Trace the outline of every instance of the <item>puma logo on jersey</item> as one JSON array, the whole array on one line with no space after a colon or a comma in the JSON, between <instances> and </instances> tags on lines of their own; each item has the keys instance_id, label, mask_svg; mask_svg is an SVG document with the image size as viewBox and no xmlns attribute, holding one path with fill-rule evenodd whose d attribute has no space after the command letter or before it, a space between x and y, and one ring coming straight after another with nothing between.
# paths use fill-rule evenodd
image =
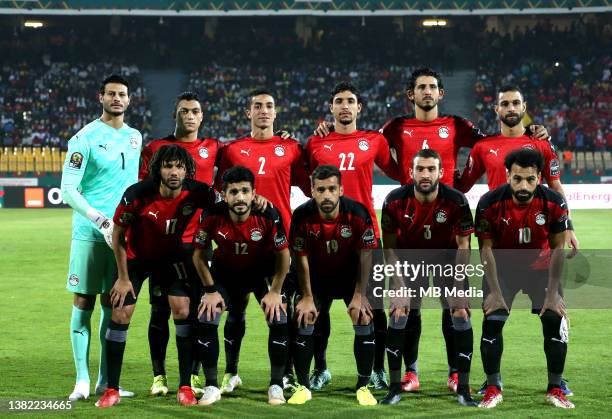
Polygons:
<instances>
[{"instance_id":1,"label":"puma logo on jersey","mask_svg":"<svg viewBox=\"0 0 612 419\"><path fill-rule=\"evenodd\" d=\"M502 217L502 221L507 225L509 225L509 223L511 219L510 217L508 218L507 219Z\"/></svg>"},{"instance_id":2,"label":"puma logo on jersey","mask_svg":"<svg viewBox=\"0 0 612 419\"><path fill-rule=\"evenodd\" d=\"M222 236L223 238L227 240L227 236L229 233L229 231L224 233L223 233L219 231L218 234Z\"/></svg>"},{"instance_id":3,"label":"puma logo on jersey","mask_svg":"<svg viewBox=\"0 0 612 419\"><path fill-rule=\"evenodd\" d=\"M103 144L99 144L98 146L106 151L107 151L107 144L101 145Z\"/></svg>"},{"instance_id":4,"label":"puma logo on jersey","mask_svg":"<svg viewBox=\"0 0 612 419\"><path fill-rule=\"evenodd\" d=\"M404 130L403 133L411 137L412 137L413 133L413 130Z\"/></svg>"},{"instance_id":5,"label":"puma logo on jersey","mask_svg":"<svg viewBox=\"0 0 612 419\"><path fill-rule=\"evenodd\" d=\"M327 150L332 151L333 144L326 144L322 146L324 147L322 148L329 149Z\"/></svg>"},{"instance_id":6,"label":"puma logo on jersey","mask_svg":"<svg viewBox=\"0 0 612 419\"><path fill-rule=\"evenodd\" d=\"M414 215L412 214L404 214L404 218L406 218L411 222L413 221Z\"/></svg>"},{"instance_id":7,"label":"puma logo on jersey","mask_svg":"<svg viewBox=\"0 0 612 419\"><path fill-rule=\"evenodd\" d=\"M153 218L154 216L156 220L158 219L158 215L159 211L154 212L150 211L149 210L148 214L153 216Z\"/></svg>"},{"instance_id":8,"label":"puma logo on jersey","mask_svg":"<svg viewBox=\"0 0 612 419\"><path fill-rule=\"evenodd\" d=\"M489 149L489 152L496 155L497 157L499 149L499 148L494 150L493 149Z\"/></svg>"},{"instance_id":9,"label":"puma logo on jersey","mask_svg":"<svg viewBox=\"0 0 612 419\"><path fill-rule=\"evenodd\" d=\"M244 154L250 157L250 149L246 150L242 149L240 151L241 154Z\"/></svg>"}]
</instances>

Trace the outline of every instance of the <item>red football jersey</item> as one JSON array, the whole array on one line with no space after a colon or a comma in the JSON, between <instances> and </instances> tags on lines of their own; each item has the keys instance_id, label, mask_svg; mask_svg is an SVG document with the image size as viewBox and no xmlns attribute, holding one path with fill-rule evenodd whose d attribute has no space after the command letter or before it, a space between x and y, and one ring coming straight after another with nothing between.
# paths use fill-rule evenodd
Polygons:
<instances>
[{"instance_id":1,"label":"red football jersey","mask_svg":"<svg viewBox=\"0 0 612 419\"><path fill-rule=\"evenodd\" d=\"M192 142L188 142L178 141L172 134L170 136L152 141L143 148L141 155L141 164L139 172L139 180L143 180L147 178L150 161L153 156L162 146L174 144L182 147L187 150L194 160L196 165L196 169L194 179L198 181L212 185L215 163L218 151L222 144L218 140L209 138L198 139ZM191 222L185 230L183 238L183 243L192 243L199 221L201 210L198 210L194 215Z\"/></svg>"},{"instance_id":2,"label":"red football jersey","mask_svg":"<svg viewBox=\"0 0 612 419\"><path fill-rule=\"evenodd\" d=\"M560 178L560 164L553 145L548 141L533 139L526 135L514 138L499 135L489 137L477 143L472 149L466 166L460 180L456 182L455 187L463 192L467 192L486 171L489 190L493 190L507 183L505 161L505 157L511 152L519 148L530 148L540 151L544 157L545 164L542 174L547 184Z\"/></svg>"},{"instance_id":3,"label":"red football jersey","mask_svg":"<svg viewBox=\"0 0 612 419\"><path fill-rule=\"evenodd\" d=\"M512 198L512 191L510 185L506 184L483 195L478 204L476 212L476 235L481 239L492 239L494 248L501 249L550 249L548 235L568 231L568 211L566 202L560 194L542 185L537 186L534 197L530 203L525 205L517 205Z\"/></svg>"},{"instance_id":4,"label":"red football jersey","mask_svg":"<svg viewBox=\"0 0 612 419\"><path fill-rule=\"evenodd\" d=\"M460 192L444 184L440 184L437 198L431 203L421 203L416 199L413 184L408 184L394 190L386 197L382 211L382 228L385 233L397 234L397 249L457 249L456 236L469 236L474 230L473 217L466 197Z\"/></svg>"},{"instance_id":5,"label":"red football jersey","mask_svg":"<svg viewBox=\"0 0 612 419\"><path fill-rule=\"evenodd\" d=\"M274 253L288 248L287 238L279 213L276 208L268 207L264 212L253 210L245 222L236 223L231 220L227 203L219 202L211 209L204 212L202 221L199 226L194 239L194 245L198 248L207 249L211 247L213 240L218 245L213 254L213 264L221 266L225 270L242 273L252 273L256 271L274 269L275 261Z\"/></svg>"},{"instance_id":6,"label":"red football jersey","mask_svg":"<svg viewBox=\"0 0 612 419\"><path fill-rule=\"evenodd\" d=\"M473 147L476 142L486 136L469 121L457 116L441 116L430 122L424 122L417 119L401 116L393 119L385 124L381 131L389 143L390 147L396 150L398 163L401 170L399 182L403 185L413 182L408 170L412 167L412 160L415 154L422 149L428 148L437 151L441 157L444 174L440 181L452 187L458 151L462 147Z\"/></svg>"},{"instance_id":7,"label":"red football jersey","mask_svg":"<svg viewBox=\"0 0 612 419\"><path fill-rule=\"evenodd\" d=\"M304 160L303 150L299 142L293 139L283 139L277 135L269 139L261 140L246 137L228 142L221 150L218 157L218 173L215 180L216 189L221 191L222 183L222 176L227 169L237 165L243 166L251 170L255 176L255 187L257 194L266 198L278 209L283 220L285 231L288 231L291 218L290 191L292 185L297 186L308 196L310 195L310 183Z\"/></svg>"},{"instance_id":8,"label":"red football jersey","mask_svg":"<svg viewBox=\"0 0 612 419\"><path fill-rule=\"evenodd\" d=\"M375 131L356 131L350 134L340 134L332 131L327 137L311 136L305 147L310 172L320 165L332 165L338 167L341 172L345 196L353 199L362 204L367 208L374 223L376 239L380 237L376 215L373 204L372 189L374 164L378 165L389 177L395 180L399 180L399 169L397 164L393 159L390 153L388 144L383 136Z\"/></svg>"},{"instance_id":9,"label":"red football jersey","mask_svg":"<svg viewBox=\"0 0 612 419\"><path fill-rule=\"evenodd\" d=\"M181 250L183 233L191 220L197 209L212 207L216 199L216 193L209 185L192 180L185 180L180 195L175 198L163 198L159 192L159 186L150 180L145 180L129 187L125 192L117 208L113 219L114 223L127 229L126 235L127 243L127 259L153 260L162 259L170 255L176 255Z\"/></svg>"},{"instance_id":10,"label":"red football jersey","mask_svg":"<svg viewBox=\"0 0 612 419\"><path fill-rule=\"evenodd\" d=\"M290 238L293 250L300 256L308 256L311 279L339 281L343 280L354 281L359 265L359 251L363 249L374 249L378 247L378 242L375 237L373 223L368 211L363 204L346 197L341 197L339 204L339 216L334 220L328 221L321 218L316 203L313 198L295 209L292 219Z\"/></svg>"}]
</instances>

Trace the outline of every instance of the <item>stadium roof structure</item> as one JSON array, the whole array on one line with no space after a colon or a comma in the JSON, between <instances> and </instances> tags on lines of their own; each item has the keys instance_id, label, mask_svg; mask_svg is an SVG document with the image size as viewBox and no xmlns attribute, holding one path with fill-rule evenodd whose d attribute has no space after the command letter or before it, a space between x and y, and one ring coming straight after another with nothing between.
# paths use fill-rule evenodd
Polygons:
<instances>
[{"instance_id":1,"label":"stadium roof structure","mask_svg":"<svg viewBox=\"0 0 612 419\"><path fill-rule=\"evenodd\" d=\"M33 15L129 15L152 16L265 16L276 15L301 16L390 16L413 15L431 16L452 15L542 14L591 13L612 11L612 0L226 0L109 0L105 1L87 0L0 0L0 14Z\"/></svg>"}]
</instances>

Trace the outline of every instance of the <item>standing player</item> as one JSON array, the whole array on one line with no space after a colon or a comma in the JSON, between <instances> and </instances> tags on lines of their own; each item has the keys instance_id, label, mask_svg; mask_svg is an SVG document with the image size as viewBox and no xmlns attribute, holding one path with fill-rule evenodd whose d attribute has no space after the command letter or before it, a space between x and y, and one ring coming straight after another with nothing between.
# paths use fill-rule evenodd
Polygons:
<instances>
[{"instance_id":1,"label":"standing player","mask_svg":"<svg viewBox=\"0 0 612 419\"><path fill-rule=\"evenodd\" d=\"M440 115L438 105L445 93L441 75L429 68L419 68L412 73L406 92L408 99L414 106L414 118L403 116L397 117L386 123L381 130L391 148L395 150L397 163L400 169L400 184L411 183L410 172L413 157L419 150L430 148L440 153L444 171L447 175L441 177L440 182L452 187L457 155L461 147L471 147L479 140L486 136L469 121L461 117ZM456 366L454 364L454 344L451 314L446 308L442 314L442 330L446 346L449 369L448 388L456 392L457 380ZM413 391L420 387L416 371L407 370L403 380L405 391ZM533 126L536 137L540 139L548 139L548 134L543 127ZM326 125L322 124L315 132L322 136L329 133ZM421 318L416 316L414 328L421 329ZM406 365L410 365L407 358L412 356L409 352L405 352ZM410 342L405 343L409 347L415 346Z\"/></svg>"},{"instance_id":2,"label":"standing player","mask_svg":"<svg viewBox=\"0 0 612 419\"><path fill-rule=\"evenodd\" d=\"M476 213L476 233L480 241L481 255L486 275L482 337L480 349L487 380L487 389L479 407L492 408L502 402L500 368L503 345L502 329L507 319L515 296L521 290L530 296L533 314L539 314L542 325L544 338L544 350L547 362L548 378L547 402L561 408L574 408L560 387L567 352L568 332L565 306L559 281L563 268L563 251L565 236L569 222L566 202L561 195L540 184L542 170L544 166L543 157L538 151L522 148L512 152L506 156L505 165L508 172L507 184L485 194L479 201ZM499 249L513 249L506 253Z\"/></svg>"},{"instance_id":3,"label":"standing player","mask_svg":"<svg viewBox=\"0 0 612 419\"><path fill-rule=\"evenodd\" d=\"M174 134L152 141L144 147L139 175L140 180L146 179L149 174L149 163L155 152L165 145L174 144L184 148L191 156L195 163L195 180L212 185L216 157L220 144L216 139L208 138L198 138L198 132L203 119L203 111L197 94L192 92L183 92L176 99L174 106L173 117L176 123ZM151 286L159 282L155 277L149 283L149 291L151 306L151 313L148 334L150 351L154 377L152 386L150 391L152 395L165 395L168 391L165 364L166 350L169 338L169 332L168 321L170 317L170 308L167 298L161 295L159 289L155 289ZM192 252L193 246L193 240L200 216L202 210L198 210L193 213L192 220L185 230L183 238L183 246L187 252ZM201 384L198 374L199 366L199 361L195 358L190 382L198 395L202 391ZM191 275L196 274L190 257L186 262L186 268Z\"/></svg>"},{"instance_id":4,"label":"standing player","mask_svg":"<svg viewBox=\"0 0 612 419\"><path fill-rule=\"evenodd\" d=\"M269 326L268 351L271 367L271 377L268 392L268 402L273 405L285 403L283 392L283 377L289 345L285 295L283 285L289 266L289 256L288 244L282 221L277 210L270 207L263 211L253 209L252 205L255 194L253 173L244 167L236 166L224 172L222 189L225 201L218 204L204 215L195 237L194 262L205 290L198 312L199 321L198 348L206 379L206 385L200 404L209 405L219 400L221 395L217 380L217 365L219 352L218 327L222 310L227 309L229 315L241 315L245 310L251 291L260 303ZM207 256L213 240L217 244L210 269Z\"/></svg>"},{"instance_id":5,"label":"standing player","mask_svg":"<svg viewBox=\"0 0 612 419\"><path fill-rule=\"evenodd\" d=\"M379 132L357 130L357 119L363 108L364 102L357 87L347 82L341 82L336 85L330 95L329 108L334 117L334 131L325 137L312 136L305 147L308 162L311 169L323 165L333 165L338 167L343 176L344 194L362 204L367 208L374 225L376 239L381 240L372 197L373 169L375 163L392 179L399 180L399 168L391 156L387 142ZM315 330L315 365L311 380L311 390L319 390L331 381L331 374L327 368L325 353L330 333L330 320L327 312L323 312L318 318ZM377 389L387 388L384 367L385 341L387 324L384 310L377 308L374 312L374 325L376 337L376 353L372 378L373 383Z\"/></svg>"},{"instance_id":6,"label":"standing player","mask_svg":"<svg viewBox=\"0 0 612 419\"><path fill-rule=\"evenodd\" d=\"M466 166L462 175L455 180L456 188L466 193L486 171L489 190L493 190L505 184L507 176L504 161L506 156L512 151L518 148L528 148L539 150L543 156L545 162L542 174L548 186L555 191L565 197L563 187L560 181L560 164L553 145L549 142L535 140L526 135L526 129L523 125L523 120L526 110L526 104L523 94L517 86L505 86L499 90L495 111L499 118L501 127L501 133L478 142L472 149ZM578 240L571 229L568 235L568 246L576 252L578 248Z\"/></svg>"},{"instance_id":7,"label":"standing player","mask_svg":"<svg viewBox=\"0 0 612 419\"><path fill-rule=\"evenodd\" d=\"M61 190L63 198L73 209L71 249L67 288L74 296L70 325L71 342L76 369L76 384L73 391L69 396L70 400L88 399L90 392L90 382L88 365L91 330L91 319L97 295L100 294L101 313L99 331L101 347L99 372L95 393L102 394L107 386L105 340L106 331L111 315L109 292L116 276L116 267L110 246L113 228L112 215L125 189L137 181L138 166L142 141L141 133L124 123L124 114L130 103L129 83L119 75L111 75L102 82L99 93L99 101L102 106L102 116L85 126L69 140L67 153L62 173ZM122 397L132 397L133 393L121 390Z\"/></svg>"},{"instance_id":8,"label":"standing player","mask_svg":"<svg viewBox=\"0 0 612 419\"><path fill-rule=\"evenodd\" d=\"M433 249L426 256L428 261L444 266L448 263L453 263L453 258L462 265L469 262L470 235L473 231L473 220L467 199L462 193L446 185L439 183L443 173L440 155L432 149L422 149L415 155L409 176L415 181L394 190L386 197L382 212L382 225L385 250L388 255L387 264L394 264L398 256L394 254L394 249ZM412 355L407 366L411 371L416 371L416 361L420 334L411 321L420 313L420 297L417 293L416 304L398 304L392 300L391 304L387 346L387 352L390 374L390 390L380 404L395 404L400 401L402 392L401 377L402 354L404 350L405 334L413 335L407 339L413 346L405 349ZM473 334L468 307L460 306L452 310L453 337L456 350L454 363L458 371L458 384L457 391L459 403L466 406L477 406L470 395L469 382L469 374L473 349ZM434 276L434 286L449 289L453 287L453 278L438 277ZM429 287L429 274L417 280L422 287ZM459 249L458 252L449 252L444 249ZM444 304L446 308L453 304Z\"/></svg>"},{"instance_id":9,"label":"standing player","mask_svg":"<svg viewBox=\"0 0 612 419\"><path fill-rule=\"evenodd\" d=\"M334 166L324 165L316 168L312 174L312 199L296 208L292 220L291 242L296 255L300 296L296 297L296 316L299 329L295 344L294 362L299 383L288 403L293 404L302 404L311 399L308 374L313 352L313 324L317 313L328 312L334 299L343 299L354 328L354 351L358 374L355 394L360 405L373 405L377 403L368 386L373 366L375 339L372 325L373 317L365 290L368 280L369 266L360 265L365 258L360 254L365 250L378 248L372 220L365 206L343 195L340 170Z\"/></svg>"},{"instance_id":10,"label":"standing player","mask_svg":"<svg viewBox=\"0 0 612 419\"><path fill-rule=\"evenodd\" d=\"M299 186L307 196L310 192L310 185L301 146L298 141L291 138L283 138L275 135L273 125L276 118L276 109L274 97L269 91L263 89L252 92L249 96L249 109L245 112L251 123L251 135L231 141L220 150L217 165L219 169L216 179L216 189L220 191L221 185L220 179L227 169L237 165L247 167L255 175L255 188L259 194L265 196L279 210L285 231L289 231L291 217L290 196L292 185ZM225 394L230 392L242 382L238 374L238 364L242 338L245 332L245 313L230 311L224 329L224 338L226 357L226 369L221 389ZM287 290L292 296L294 287L293 270L290 270L290 276L287 280Z\"/></svg>"},{"instance_id":11,"label":"standing player","mask_svg":"<svg viewBox=\"0 0 612 419\"><path fill-rule=\"evenodd\" d=\"M108 388L95 406L102 408L110 407L120 402L118 387L130 320L134 312L136 300L145 279L160 281L155 285L168 301L174 318L180 377L177 399L183 405L192 405L198 403L190 384L192 341L191 332L190 301L193 297L195 278L190 276L184 261L192 256L182 248L183 234L197 208L211 208L216 199L216 194L209 185L192 180L195 172L195 163L187 151L176 145L165 145L158 150L151 161L150 179L133 185L126 190L114 216L113 248L118 268L118 277L111 291L111 298L113 305L112 317L106 336L109 382Z\"/></svg>"}]
</instances>

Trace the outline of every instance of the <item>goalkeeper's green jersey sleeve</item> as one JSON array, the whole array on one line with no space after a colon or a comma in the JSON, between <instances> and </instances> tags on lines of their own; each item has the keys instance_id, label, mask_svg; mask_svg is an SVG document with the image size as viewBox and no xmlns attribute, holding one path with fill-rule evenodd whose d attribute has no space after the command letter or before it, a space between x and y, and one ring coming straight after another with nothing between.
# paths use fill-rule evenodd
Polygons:
<instances>
[{"instance_id":1,"label":"goalkeeper's green jersey sleeve","mask_svg":"<svg viewBox=\"0 0 612 419\"><path fill-rule=\"evenodd\" d=\"M141 133L125 124L120 129L116 129L97 119L84 127L68 141L68 150L63 168L61 185L62 197L73 209L72 239L92 241L105 241L95 225L87 218L88 210L95 209L101 211L107 218L112 218L116 208L125 190L137 181L142 139Z\"/></svg>"}]
</instances>

